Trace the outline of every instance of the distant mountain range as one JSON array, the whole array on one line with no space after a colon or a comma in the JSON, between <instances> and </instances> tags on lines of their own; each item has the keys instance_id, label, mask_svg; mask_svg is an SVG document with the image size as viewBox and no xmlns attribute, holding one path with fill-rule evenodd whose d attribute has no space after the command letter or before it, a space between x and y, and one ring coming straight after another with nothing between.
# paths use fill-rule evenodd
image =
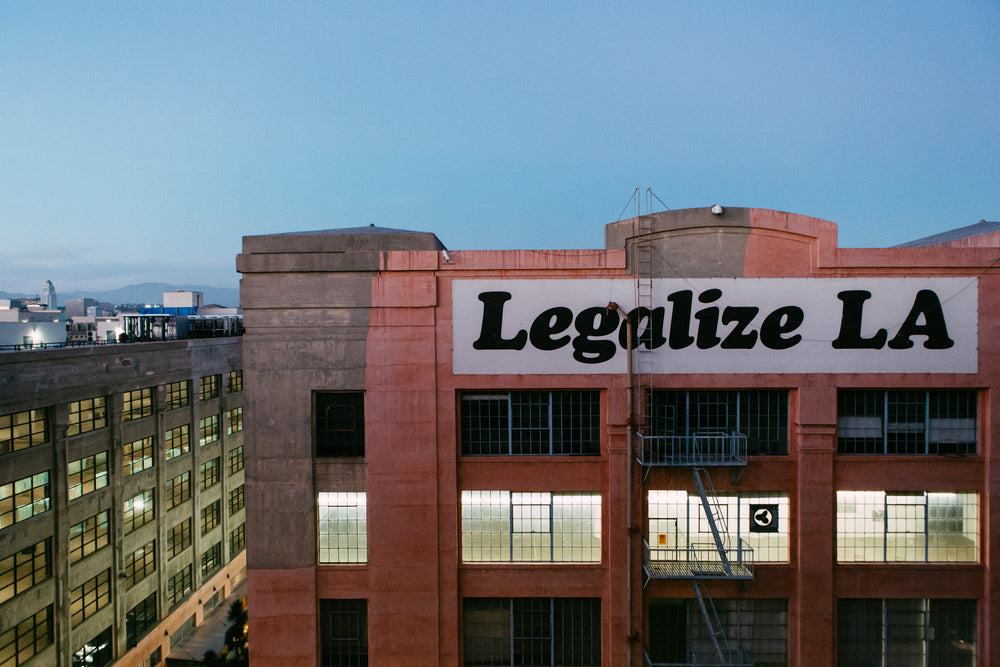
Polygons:
<instances>
[{"instance_id":1,"label":"distant mountain range","mask_svg":"<svg viewBox=\"0 0 1000 667\"><path fill-rule=\"evenodd\" d=\"M65 306L66 299L81 298L85 297L116 305L123 304L162 304L164 292L181 290L200 292L204 293L204 303L232 307L239 307L239 290L235 288L227 288L199 285L174 285L163 283L148 282L126 286L115 290L94 291L57 291L58 305ZM33 294L10 293L0 290L0 299L23 298L37 296Z\"/></svg>"}]
</instances>

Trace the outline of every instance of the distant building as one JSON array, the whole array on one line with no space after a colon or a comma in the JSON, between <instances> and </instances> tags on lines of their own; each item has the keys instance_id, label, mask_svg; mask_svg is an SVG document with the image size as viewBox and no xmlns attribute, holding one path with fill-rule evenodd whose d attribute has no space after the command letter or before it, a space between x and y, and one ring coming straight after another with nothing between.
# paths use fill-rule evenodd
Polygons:
<instances>
[{"instance_id":1,"label":"distant building","mask_svg":"<svg viewBox=\"0 0 1000 667\"><path fill-rule=\"evenodd\" d=\"M66 299L64 312L67 318L81 317L91 314L87 311L91 308L96 308L99 303L96 299L83 297Z\"/></svg>"},{"instance_id":2,"label":"distant building","mask_svg":"<svg viewBox=\"0 0 1000 667\"><path fill-rule=\"evenodd\" d=\"M40 303L49 310L56 310L58 309L56 292L53 283L47 279L43 286L40 298Z\"/></svg>"}]
</instances>

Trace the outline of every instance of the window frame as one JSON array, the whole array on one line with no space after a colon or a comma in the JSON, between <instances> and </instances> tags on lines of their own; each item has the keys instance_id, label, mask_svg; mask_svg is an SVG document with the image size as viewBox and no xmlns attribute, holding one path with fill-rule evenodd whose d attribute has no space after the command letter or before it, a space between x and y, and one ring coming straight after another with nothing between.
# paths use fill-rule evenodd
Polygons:
<instances>
[{"instance_id":1,"label":"window frame","mask_svg":"<svg viewBox=\"0 0 1000 667\"><path fill-rule=\"evenodd\" d=\"M359 458L365 456L365 391L313 391L312 403L313 411L313 434L315 456L319 458Z\"/></svg>"},{"instance_id":2,"label":"window frame","mask_svg":"<svg viewBox=\"0 0 1000 667\"><path fill-rule=\"evenodd\" d=\"M48 410L44 408L39 408L0 415L0 455L22 450L49 442L49 427Z\"/></svg>"},{"instance_id":3,"label":"window frame","mask_svg":"<svg viewBox=\"0 0 1000 667\"><path fill-rule=\"evenodd\" d=\"M148 387L139 389L123 392L123 407L121 417L121 421L131 421L140 419L153 415L154 388Z\"/></svg>"}]
</instances>

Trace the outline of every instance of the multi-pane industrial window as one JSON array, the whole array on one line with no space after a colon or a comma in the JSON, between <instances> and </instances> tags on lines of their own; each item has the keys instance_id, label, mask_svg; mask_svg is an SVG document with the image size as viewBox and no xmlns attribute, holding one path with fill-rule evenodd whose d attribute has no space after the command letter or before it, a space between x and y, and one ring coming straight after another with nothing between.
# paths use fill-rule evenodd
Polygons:
<instances>
[{"instance_id":1,"label":"multi-pane industrial window","mask_svg":"<svg viewBox=\"0 0 1000 667\"><path fill-rule=\"evenodd\" d=\"M79 561L109 544L109 511L106 510L70 527L69 534L69 554L71 563Z\"/></svg>"},{"instance_id":2,"label":"multi-pane industrial window","mask_svg":"<svg viewBox=\"0 0 1000 667\"><path fill-rule=\"evenodd\" d=\"M462 491L462 557L464 562L601 562L601 495L597 493L562 493L494 491L467 491Z\"/></svg>"},{"instance_id":3,"label":"multi-pane industrial window","mask_svg":"<svg viewBox=\"0 0 1000 667\"><path fill-rule=\"evenodd\" d=\"M173 558L181 553L191 545L192 537L192 518L188 518L169 529L167 537L167 553L168 559Z\"/></svg>"},{"instance_id":4,"label":"multi-pane industrial window","mask_svg":"<svg viewBox=\"0 0 1000 667\"><path fill-rule=\"evenodd\" d=\"M368 665L367 601L363 599L321 599L320 604L320 620L321 642L320 667L364 667Z\"/></svg>"},{"instance_id":5,"label":"multi-pane industrial window","mask_svg":"<svg viewBox=\"0 0 1000 667\"><path fill-rule=\"evenodd\" d=\"M883 491L837 491L837 560L841 562L978 562L978 493L887 492Z\"/></svg>"},{"instance_id":6,"label":"multi-pane industrial window","mask_svg":"<svg viewBox=\"0 0 1000 667\"><path fill-rule=\"evenodd\" d=\"M364 404L364 392L314 392L314 405L316 457L362 457L365 453Z\"/></svg>"},{"instance_id":7,"label":"multi-pane industrial window","mask_svg":"<svg viewBox=\"0 0 1000 667\"><path fill-rule=\"evenodd\" d=\"M67 466L68 478L68 498L72 500L108 485L108 475L107 452L101 452L91 456L69 462Z\"/></svg>"},{"instance_id":8,"label":"multi-pane industrial window","mask_svg":"<svg viewBox=\"0 0 1000 667\"><path fill-rule=\"evenodd\" d=\"M837 600L837 641L838 667L867 667L871 665L956 666L971 667L977 664L977 600L959 599L845 599Z\"/></svg>"},{"instance_id":9,"label":"multi-pane industrial window","mask_svg":"<svg viewBox=\"0 0 1000 667\"><path fill-rule=\"evenodd\" d=\"M122 420L126 421L138 419L152 414L153 404L153 388L146 388L123 393L123 405Z\"/></svg>"},{"instance_id":10,"label":"multi-pane industrial window","mask_svg":"<svg viewBox=\"0 0 1000 667\"><path fill-rule=\"evenodd\" d=\"M720 533L727 536L733 551L750 548L753 552L745 555L746 560L757 562L788 562L790 517L788 496L784 493L745 492L738 495L720 494L713 499L712 519ZM652 561L689 561L695 558L706 559L719 559L711 525L699 494L680 490L650 490L648 494L649 556ZM766 525L761 519L766 516Z\"/></svg>"},{"instance_id":11,"label":"multi-pane industrial window","mask_svg":"<svg viewBox=\"0 0 1000 667\"><path fill-rule=\"evenodd\" d=\"M230 393L238 392L243 390L243 370L234 370L227 373L227 391Z\"/></svg>"},{"instance_id":12,"label":"multi-pane industrial window","mask_svg":"<svg viewBox=\"0 0 1000 667\"><path fill-rule=\"evenodd\" d=\"M154 496L154 490L148 489L126 500L123 507L123 529L126 534L154 519L155 515Z\"/></svg>"},{"instance_id":13,"label":"multi-pane industrial window","mask_svg":"<svg viewBox=\"0 0 1000 667\"><path fill-rule=\"evenodd\" d=\"M496 666L509 665L598 667L601 663L601 600L597 598L464 598L463 603L463 664L467 666L484 665Z\"/></svg>"},{"instance_id":14,"label":"multi-pane industrial window","mask_svg":"<svg viewBox=\"0 0 1000 667\"><path fill-rule=\"evenodd\" d=\"M220 523L221 517L221 501L218 500L201 509L201 535L205 535L213 529Z\"/></svg>"},{"instance_id":15,"label":"multi-pane industrial window","mask_svg":"<svg viewBox=\"0 0 1000 667\"><path fill-rule=\"evenodd\" d=\"M220 478L220 473L221 461L220 456L205 462L200 465L200 486L201 490L207 489L219 482Z\"/></svg>"},{"instance_id":16,"label":"multi-pane industrial window","mask_svg":"<svg viewBox=\"0 0 1000 667\"><path fill-rule=\"evenodd\" d=\"M8 629L0 634L0 666L5 667L19 667L26 664L39 653L51 644L53 635L52 618L52 606L50 605L17 624L11 624Z\"/></svg>"},{"instance_id":17,"label":"multi-pane industrial window","mask_svg":"<svg viewBox=\"0 0 1000 667\"><path fill-rule=\"evenodd\" d=\"M200 378L199 396L199 400L204 401L216 398L219 396L219 375L212 375L210 376L205 376Z\"/></svg>"},{"instance_id":18,"label":"multi-pane industrial window","mask_svg":"<svg viewBox=\"0 0 1000 667\"><path fill-rule=\"evenodd\" d=\"M131 475L152 467L154 463L153 454L153 437L148 437L140 440L125 444L123 447L123 469L125 477Z\"/></svg>"},{"instance_id":19,"label":"multi-pane industrial window","mask_svg":"<svg viewBox=\"0 0 1000 667\"><path fill-rule=\"evenodd\" d=\"M746 437L747 455L786 455L788 450L788 392L776 390L703 390L699 391L675 390L653 390L647 394L649 422L649 435L688 438L717 434Z\"/></svg>"},{"instance_id":20,"label":"multi-pane industrial window","mask_svg":"<svg viewBox=\"0 0 1000 667\"><path fill-rule=\"evenodd\" d=\"M932 454L975 454L977 450L977 392L973 390L843 390L838 393L838 453L843 454L888 454L909 455Z\"/></svg>"},{"instance_id":21,"label":"multi-pane industrial window","mask_svg":"<svg viewBox=\"0 0 1000 667\"><path fill-rule=\"evenodd\" d=\"M234 474L244 468L244 450L242 445L229 451L228 457L229 461L228 466L228 471L230 475Z\"/></svg>"},{"instance_id":22,"label":"multi-pane industrial window","mask_svg":"<svg viewBox=\"0 0 1000 667\"><path fill-rule=\"evenodd\" d=\"M49 472L45 471L7 484L0 485L0 529L4 528L42 513L48 510L50 505Z\"/></svg>"},{"instance_id":23,"label":"multi-pane industrial window","mask_svg":"<svg viewBox=\"0 0 1000 667\"><path fill-rule=\"evenodd\" d=\"M70 402L67 429L67 437L103 428L107 425L106 412L106 400L104 396L78 401Z\"/></svg>"},{"instance_id":24,"label":"multi-pane industrial window","mask_svg":"<svg viewBox=\"0 0 1000 667\"><path fill-rule=\"evenodd\" d=\"M240 485L230 491L229 502L229 515L231 516L243 509L245 502L245 485Z\"/></svg>"},{"instance_id":25,"label":"multi-pane industrial window","mask_svg":"<svg viewBox=\"0 0 1000 667\"><path fill-rule=\"evenodd\" d=\"M92 616L110 602L110 570L105 570L71 591L71 620L74 626L78 626L83 620Z\"/></svg>"},{"instance_id":26,"label":"multi-pane industrial window","mask_svg":"<svg viewBox=\"0 0 1000 667\"><path fill-rule=\"evenodd\" d=\"M49 548L50 541L45 539L10 556L0 560L0 604L26 591L35 585L49 578L51 574L51 560ZM0 665L4 664L0 658Z\"/></svg>"},{"instance_id":27,"label":"multi-pane industrial window","mask_svg":"<svg viewBox=\"0 0 1000 667\"><path fill-rule=\"evenodd\" d=\"M719 626L708 627L697 601L693 599L650 599L647 618L649 624L648 655L651 664L718 664L716 639L722 639L716 632L721 631L726 636L722 646L727 647L733 664L746 665L752 663L756 667L780 667L788 664L788 617L786 600L757 598L743 599L722 598L713 600Z\"/></svg>"},{"instance_id":28,"label":"multi-pane industrial window","mask_svg":"<svg viewBox=\"0 0 1000 667\"><path fill-rule=\"evenodd\" d=\"M166 481L165 488L165 494L167 501L167 508L171 509L190 499L191 495L190 472L185 472L180 475Z\"/></svg>"},{"instance_id":29,"label":"multi-pane industrial window","mask_svg":"<svg viewBox=\"0 0 1000 667\"><path fill-rule=\"evenodd\" d=\"M226 414L227 424L227 434L231 435L243 430L243 406L229 410Z\"/></svg>"},{"instance_id":30,"label":"multi-pane industrial window","mask_svg":"<svg viewBox=\"0 0 1000 667\"><path fill-rule=\"evenodd\" d=\"M140 639L157 624L158 618L156 600L156 592L154 592L126 613L126 639L128 648L133 648L138 645Z\"/></svg>"},{"instance_id":31,"label":"multi-pane industrial window","mask_svg":"<svg viewBox=\"0 0 1000 667\"><path fill-rule=\"evenodd\" d=\"M47 412L43 409L34 409L26 411L4 415L0 415L0 454L4 454L47 442Z\"/></svg>"},{"instance_id":32,"label":"multi-pane industrial window","mask_svg":"<svg viewBox=\"0 0 1000 667\"><path fill-rule=\"evenodd\" d=\"M172 609L182 602L186 594L192 590L193 586L192 566L189 563L186 567L167 580L167 592L166 596L167 600L168 608Z\"/></svg>"},{"instance_id":33,"label":"multi-pane industrial window","mask_svg":"<svg viewBox=\"0 0 1000 667\"><path fill-rule=\"evenodd\" d=\"M213 415L201 419L199 423L200 439L200 445L203 446L218 440L219 436L219 420L218 415Z\"/></svg>"},{"instance_id":34,"label":"multi-pane industrial window","mask_svg":"<svg viewBox=\"0 0 1000 667\"><path fill-rule=\"evenodd\" d=\"M246 543L246 537L245 524L241 524L230 532L230 554L233 556L244 550Z\"/></svg>"},{"instance_id":35,"label":"multi-pane industrial window","mask_svg":"<svg viewBox=\"0 0 1000 667\"><path fill-rule=\"evenodd\" d=\"M171 410L190 405L189 381L184 380L167 384L165 388L165 410Z\"/></svg>"},{"instance_id":36,"label":"multi-pane industrial window","mask_svg":"<svg viewBox=\"0 0 1000 667\"><path fill-rule=\"evenodd\" d=\"M124 578L127 586L131 587L156 570L156 555L155 540L153 540L138 549L125 557Z\"/></svg>"},{"instance_id":37,"label":"multi-pane industrial window","mask_svg":"<svg viewBox=\"0 0 1000 667\"><path fill-rule=\"evenodd\" d=\"M319 563L367 563L367 513L366 492L319 492L318 500Z\"/></svg>"},{"instance_id":38,"label":"multi-pane industrial window","mask_svg":"<svg viewBox=\"0 0 1000 667\"><path fill-rule=\"evenodd\" d=\"M112 643L112 629L109 625L104 631L88 640L73 653L72 662L73 666L102 667L109 667L114 659L114 647Z\"/></svg>"},{"instance_id":39,"label":"multi-pane industrial window","mask_svg":"<svg viewBox=\"0 0 1000 667\"><path fill-rule=\"evenodd\" d=\"M200 558L201 564L201 575L204 580L216 572L222 566L222 545L221 540L203 551Z\"/></svg>"},{"instance_id":40,"label":"multi-pane industrial window","mask_svg":"<svg viewBox=\"0 0 1000 667\"><path fill-rule=\"evenodd\" d=\"M600 455L600 393L596 391L500 391L487 393L463 393L460 399L461 445L463 455Z\"/></svg>"},{"instance_id":41,"label":"multi-pane industrial window","mask_svg":"<svg viewBox=\"0 0 1000 667\"><path fill-rule=\"evenodd\" d=\"M165 457L167 461L187 453L190 451L190 447L189 426L186 424L166 431L165 438Z\"/></svg>"}]
</instances>

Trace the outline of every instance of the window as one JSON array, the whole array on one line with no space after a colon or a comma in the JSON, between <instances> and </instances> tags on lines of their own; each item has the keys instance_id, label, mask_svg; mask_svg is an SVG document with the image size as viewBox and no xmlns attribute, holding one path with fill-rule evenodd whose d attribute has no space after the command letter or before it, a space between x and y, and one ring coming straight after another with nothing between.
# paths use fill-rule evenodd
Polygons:
<instances>
[{"instance_id":1,"label":"window","mask_svg":"<svg viewBox=\"0 0 1000 667\"><path fill-rule=\"evenodd\" d=\"M696 438L718 435L740 438L745 441L747 455L787 455L788 437L788 425L787 392L774 390L743 390L739 391L717 390L694 391L678 390L655 390L648 393L649 435L679 438L682 445Z\"/></svg>"},{"instance_id":2,"label":"window","mask_svg":"<svg viewBox=\"0 0 1000 667\"><path fill-rule=\"evenodd\" d=\"M364 456L365 435L364 430L364 394L360 392L314 392L314 407L316 442L316 456L321 457L359 457Z\"/></svg>"},{"instance_id":3,"label":"window","mask_svg":"<svg viewBox=\"0 0 1000 667\"><path fill-rule=\"evenodd\" d=\"M222 545L220 541L205 550L201 556L201 570L202 578L206 579L219 570L222 564Z\"/></svg>"},{"instance_id":4,"label":"window","mask_svg":"<svg viewBox=\"0 0 1000 667\"><path fill-rule=\"evenodd\" d=\"M189 471L182 474L167 481L165 487L165 491L168 509L173 508L190 499L191 495L190 475Z\"/></svg>"},{"instance_id":5,"label":"window","mask_svg":"<svg viewBox=\"0 0 1000 667\"><path fill-rule=\"evenodd\" d=\"M229 502L229 515L231 516L243 509L245 502L245 485L240 485L230 491Z\"/></svg>"},{"instance_id":6,"label":"window","mask_svg":"<svg viewBox=\"0 0 1000 667\"><path fill-rule=\"evenodd\" d=\"M142 492L125 501L123 512L123 528L125 535L155 518L154 491L150 489Z\"/></svg>"},{"instance_id":7,"label":"window","mask_svg":"<svg viewBox=\"0 0 1000 667\"><path fill-rule=\"evenodd\" d=\"M51 605L16 624L11 624L5 632L0 633L0 660L3 667L19 667L28 663L33 658L52 643L53 634L52 613Z\"/></svg>"},{"instance_id":8,"label":"window","mask_svg":"<svg viewBox=\"0 0 1000 667\"><path fill-rule=\"evenodd\" d=\"M230 532L230 552L231 558L245 549L246 541L246 537L245 524L241 524Z\"/></svg>"},{"instance_id":9,"label":"window","mask_svg":"<svg viewBox=\"0 0 1000 667\"><path fill-rule=\"evenodd\" d=\"M148 416L152 414L153 402L153 388L146 388L123 393L123 405L122 420L125 421L133 420Z\"/></svg>"},{"instance_id":10,"label":"window","mask_svg":"<svg viewBox=\"0 0 1000 667\"><path fill-rule=\"evenodd\" d=\"M242 431L243 427L243 407L238 407L231 410L227 411L226 415L227 421L227 434L231 435L238 432Z\"/></svg>"},{"instance_id":11,"label":"window","mask_svg":"<svg viewBox=\"0 0 1000 667\"><path fill-rule=\"evenodd\" d=\"M172 610L183 601L185 597L193 588L192 566L189 564L176 574L168 579L167 584L167 598L168 608Z\"/></svg>"},{"instance_id":12,"label":"window","mask_svg":"<svg viewBox=\"0 0 1000 667\"><path fill-rule=\"evenodd\" d=\"M156 625L158 620L155 592L127 612L126 617L126 633L127 647L131 649L138 645L140 639L144 636Z\"/></svg>"},{"instance_id":13,"label":"window","mask_svg":"<svg viewBox=\"0 0 1000 667\"><path fill-rule=\"evenodd\" d=\"M242 445L229 451L229 474L232 475L238 472L244 468L244 450Z\"/></svg>"},{"instance_id":14,"label":"window","mask_svg":"<svg viewBox=\"0 0 1000 667\"><path fill-rule=\"evenodd\" d=\"M754 667L782 667L788 664L788 644L787 603L786 599L733 599L724 598L713 600L720 625L717 629L723 632L734 664L750 664L750 655ZM648 654L650 662L657 664L718 664L713 631L707 626L697 601L692 599L650 599L648 613L649 632Z\"/></svg>"},{"instance_id":15,"label":"window","mask_svg":"<svg viewBox=\"0 0 1000 667\"><path fill-rule=\"evenodd\" d=\"M217 500L201 510L201 535L205 535L213 529L220 523L221 517L221 501Z\"/></svg>"},{"instance_id":16,"label":"window","mask_svg":"<svg viewBox=\"0 0 1000 667\"><path fill-rule=\"evenodd\" d=\"M978 494L972 493L893 492L874 491L837 491L837 561L842 562L978 562Z\"/></svg>"},{"instance_id":17,"label":"window","mask_svg":"<svg viewBox=\"0 0 1000 667\"><path fill-rule=\"evenodd\" d=\"M92 456L69 462L67 466L68 470L68 496L70 500L75 499L108 485L108 475L107 452L101 452Z\"/></svg>"},{"instance_id":18,"label":"window","mask_svg":"<svg viewBox=\"0 0 1000 667\"><path fill-rule=\"evenodd\" d=\"M366 667L368 663L367 610L367 601L363 599L321 599L320 605L321 651L320 662L321 667Z\"/></svg>"},{"instance_id":19,"label":"window","mask_svg":"<svg viewBox=\"0 0 1000 667\"><path fill-rule=\"evenodd\" d=\"M82 621L92 616L110 602L110 570L106 570L71 591L71 620L74 626L78 626Z\"/></svg>"},{"instance_id":20,"label":"window","mask_svg":"<svg viewBox=\"0 0 1000 667\"><path fill-rule=\"evenodd\" d=\"M217 456L216 458L201 464L200 467L200 486L201 490L207 489L216 484L220 481L220 475L221 459Z\"/></svg>"},{"instance_id":21,"label":"window","mask_svg":"<svg viewBox=\"0 0 1000 667\"><path fill-rule=\"evenodd\" d=\"M601 600L597 598L464 598L463 603L463 664L467 666L482 665L513 665L598 667L601 663Z\"/></svg>"},{"instance_id":22,"label":"window","mask_svg":"<svg viewBox=\"0 0 1000 667\"><path fill-rule=\"evenodd\" d=\"M509 391L511 392L465 393L460 398L462 455L600 455L600 395L598 391Z\"/></svg>"},{"instance_id":23,"label":"window","mask_svg":"<svg viewBox=\"0 0 1000 667\"><path fill-rule=\"evenodd\" d=\"M126 586L131 587L156 570L156 557L155 539L125 557L125 565L124 570Z\"/></svg>"},{"instance_id":24,"label":"window","mask_svg":"<svg viewBox=\"0 0 1000 667\"><path fill-rule=\"evenodd\" d=\"M69 544L70 562L75 563L109 544L109 512L106 510L72 526L69 532Z\"/></svg>"},{"instance_id":25,"label":"window","mask_svg":"<svg viewBox=\"0 0 1000 667\"><path fill-rule=\"evenodd\" d=\"M99 667L108 667L114 660L114 647L112 641L112 630L109 626L103 632L89 640L84 645L73 653L72 666Z\"/></svg>"},{"instance_id":26,"label":"window","mask_svg":"<svg viewBox=\"0 0 1000 667\"><path fill-rule=\"evenodd\" d=\"M219 375L200 377L199 400L204 401L216 398L219 396Z\"/></svg>"},{"instance_id":27,"label":"window","mask_svg":"<svg viewBox=\"0 0 1000 667\"><path fill-rule=\"evenodd\" d=\"M192 518L188 518L169 529L167 537L167 555L168 559L173 558L181 553L191 545L192 539Z\"/></svg>"},{"instance_id":28,"label":"window","mask_svg":"<svg viewBox=\"0 0 1000 667\"><path fill-rule=\"evenodd\" d=\"M165 410L172 410L190 405L189 385L189 381L185 380L167 384L165 388Z\"/></svg>"},{"instance_id":29,"label":"window","mask_svg":"<svg viewBox=\"0 0 1000 667\"><path fill-rule=\"evenodd\" d=\"M0 455L28 448L43 443L47 441L47 426L46 409L37 409L4 415L0 415Z\"/></svg>"},{"instance_id":30,"label":"window","mask_svg":"<svg viewBox=\"0 0 1000 667\"><path fill-rule=\"evenodd\" d=\"M153 440L151 436L140 440L125 444L123 447L123 465L124 475L127 476L140 472L153 466Z\"/></svg>"},{"instance_id":31,"label":"window","mask_svg":"<svg viewBox=\"0 0 1000 667\"><path fill-rule=\"evenodd\" d=\"M203 446L218 440L219 436L219 422L218 415L212 415L212 416L201 419L199 423L200 437L200 445Z\"/></svg>"},{"instance_id":32,"label":"window","mask_svg":"<svg viewBox=\"0 0 1000 667\"><path fill-rule=\"evenodd\" d=\"M718 494L713 500L713 517L722 532L728 534L727 554L732 561L740 557L755 562L788 563L790 521L788 495L783 493L749 492L738 494ZM719 557L709 521L699 494L680 490L650 490L648 494L649 556L651 561L676 561L687 562L695 558L717 561ZM767 526L761 527L756 516L761 509L767 510L770 519ZM745 556L737 551L747 551Z\"/></svg>"},{"instance_id":33,"label":"window","mask_svg":"<svg viewBox=\"0 0 1000 667\"><path fill-rule=\"evenodd\" d=\"M367 515L366 492L319 492L318 497L319 563L367 563Z\"/></svg>"},{"instance_id":34,"label":"window","mask_svg":"<svg viewBox=\"0 0 1000 667\"><path fill-rule=\"evenodd\" d=\"M0 560L0 604L26 591L35 585L51 577L51 569L50 542L47 538L10 556Z\"/></svg>"},{"instance_id":35,"label":"window","mask_svg":"<svg viewBox=\"0 0 1000 667\"><path fill-rule=\"evenodd\" d=\"M869 665L910 665L921 666L950 665L971 667L977 664L977 617L976 600L950 599L839 599L837 607L837 650L839 667L865 667Z\"/></svg>"},{"instance_id":36,"label":"window","mask_svg":"<svg viewBox=\"0 0 1000 667\"><path fill-rule=\"evenodd\" d=\"M67 437L106 427L107 423L106 416L106 400L103 396L70 403L67 430Z\"/></svg>"},{"instance_id":37,"label":"window","mask_svg":"<svg viewBox=\"0 0 1000 667\"><path fill-rule=\"evenodd\" d=\"M165 457L167 461L190 452L189 428L187 424L166 431L165 438Z\"/></svg>"},{"instance_id":38,"label":"window","mask_svg":"<svg viewBox=\"0 0 1000 667\"><path fill-rule=\"evenodd\" d=\"M462 557L464 562L601 562L601 495L597 493L568 493L485 491L462 491Z\"/></svg>"},{"instance_id":39,"label":"window","mask_svg":"<svg viewBox=\"0 0 1000 667\"><path fill-rule=\"evenodd\" d=\"M5 528L47 511L50 504L49 472L45 471L7 484L0 485L0 529Z\"/></svg>"},{"instance_id":40,"label":"window","mask_svg":"<svg viewBox=\"0 0 1000 667\"><path fill-rule=\"evenodd\" d=\"M239 392L243 390L243 371L241 369L237 370L229 371L227 375L227 391L230 393Z\"/></svg>"},{"instance_id":41,"label":"window","mask_svg":"<svg viewBox=\"0 0 1000 667\"><path fill-rule=\"evenodd\" d=\"M843 390L838 393L838 454L895 454L899 455L944 454L975 454L977 450L977 392L973 390L890 390Z\"/></svg>"}]
</instances>

